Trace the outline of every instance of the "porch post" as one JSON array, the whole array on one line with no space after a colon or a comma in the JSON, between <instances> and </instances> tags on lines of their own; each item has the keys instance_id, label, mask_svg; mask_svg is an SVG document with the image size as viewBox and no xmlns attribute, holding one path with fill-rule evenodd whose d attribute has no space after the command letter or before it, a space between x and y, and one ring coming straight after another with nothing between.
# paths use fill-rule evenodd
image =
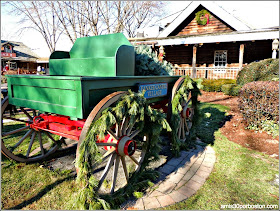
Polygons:
<instances>
[{"instance_id":1,"label":"porch post","mask_svg":"<svg viewBox=\"0 0 280 211\"><path fill-rule=\"evenodd\" d=\"M277 52L275 51L279 50L279 46L278 48L279 44L279 43L278 39L274 39L272 43L272 51L273 49L272 58L275 59L276 59L277 55Z\"/></svg>"},{"instance_id":2,"label":"porch post","mask_svg":"<svg viewBox=\"0 0 280 211\"><path fill-rule=\"evenodd\" d=\"M192 67L192 78L196 78L196 58L197 48L195 44L193 47L193 52Z\"/></svg>"},{"instance_id":3,"label":"porch post","mask_svg":"<svg viewBox=\"0 0 280 211\"><path fill-rule=\"evenodd\" d=\"M244 50L244 44L242 44L240 45L239 56L239 69L241 69L243 64L243 60Z\"/></svg>"}]
</instances>

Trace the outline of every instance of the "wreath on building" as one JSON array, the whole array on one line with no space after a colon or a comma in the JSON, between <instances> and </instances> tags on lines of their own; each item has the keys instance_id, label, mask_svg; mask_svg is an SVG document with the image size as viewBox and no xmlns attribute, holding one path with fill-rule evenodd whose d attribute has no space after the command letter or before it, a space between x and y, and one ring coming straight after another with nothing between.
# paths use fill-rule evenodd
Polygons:
<instances>
[{"instance_id":1,"label":"wreath on building","mask_svg":"<svg viewBox=\"0 0 280 211\"><path fill-rule=\"evenodd\" d=\"M198 24L200 25L204 25L209 24L210 14L207 10L203 9L202 10L198 12L195 14L195 18Z\"/></svg>"}]
</instances>

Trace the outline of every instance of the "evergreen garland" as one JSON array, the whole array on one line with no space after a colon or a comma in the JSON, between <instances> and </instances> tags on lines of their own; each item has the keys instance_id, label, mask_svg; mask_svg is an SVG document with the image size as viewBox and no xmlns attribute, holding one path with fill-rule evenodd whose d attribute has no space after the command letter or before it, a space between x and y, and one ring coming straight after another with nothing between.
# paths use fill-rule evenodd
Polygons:
<instances>
[{"instance_id":1,"label":"evergreen garland","mask_svg":"<svg viewBox=\"0 0 280 211\"><path fill-rule=\"evenodd\" d=\"M198 104L198 95L201 95L200 89L202 88L202 79L192 80L189 76L185 76L184 82L183 83L180 88L175 95L171 103L172 103L172 113L170 121L171 129L172 127L171 138L172 150L175 155L178 156L183 143L180 142L177 135L177 130L179 126L180 120L180 114L183 108L182 109L181 103L184 101L188 102L188 97L190 93L191 95L191 100L192 106L194 109L194 114L197 115L198 113L198 108L197 110ZM190 143L185 143L188 144Z\"/></svg>"},{"instance_id":2,"label":"evergreen garland","mask_svg":"<svg viewBox=\"0 0 280 211\"><path fill-rule=\"evenodd\" d=\"M94 122L93 122L85 140L81 144L79 150L79 155L76 161L76 167L79 169L77 177L77 182L80 183L82 188L78 194L76 201L76 207L79 209L109 209L122 202L133 194L134 191L140 191L151 184L151 180L155 179L158 175L157 173L146 168L150 162L159 159L159 153L161 149L159 144L160 140L159 136L163 128L168 131L172 131L163 112L159 110L153 109L147 104L143 93L135 93L129 90L127 95L125 95L117 102L115 107L110 107L104 110L100 118ZM145 157L139 172L131 177L127 186L117 191L111 196L105 196L106 200L103 199L94 191L98 185L98 181L92 176L93 167L101 162L101 157L96 142L98 137L102 139L107 128L111 128L116 122L120 122L128 114L132 122L136 120L135 128L142 130L139 135L146 135L149 140Z\"/></svg>"},{"instance_id":3,"label":"evergreen garland","mask_svg":"<svg viewBox=\"0 0 280 211\"><path fill-rule=\"evenodd\" d=\"M135 75L138 76L159 75L171 75L172 73L173 65L165 60L164 59L161 63L158 58L155 52L152 51L152 48L146 45L139 45L135 46Z\"/></svg>"}]
</instances>

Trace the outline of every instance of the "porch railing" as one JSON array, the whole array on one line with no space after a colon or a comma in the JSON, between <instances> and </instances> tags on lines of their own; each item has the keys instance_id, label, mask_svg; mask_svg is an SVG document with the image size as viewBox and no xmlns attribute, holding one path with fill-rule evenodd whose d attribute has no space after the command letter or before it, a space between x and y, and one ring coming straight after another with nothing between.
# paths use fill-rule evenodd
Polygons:
<instances>
[{"instance_id":1,"label":"porch railing","mask_svg":"<svg viewBox=\"0 0 280 211\"><path fill-rule=\"evenodd\" d=\"M236 79L236 77L240 69L239 67L196 67L196 78L218 79ZM178 67L173 69L173 75L187 75L192 76L192 72L193 68L191 67Z\"/></svg>"}]
</instances>

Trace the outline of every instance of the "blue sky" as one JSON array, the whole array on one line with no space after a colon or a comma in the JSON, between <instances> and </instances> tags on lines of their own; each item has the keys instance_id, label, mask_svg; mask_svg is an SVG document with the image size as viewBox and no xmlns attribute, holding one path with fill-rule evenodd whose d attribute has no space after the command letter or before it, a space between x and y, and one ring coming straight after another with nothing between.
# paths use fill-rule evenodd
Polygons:
<instances>
[{"instance_id":1,"label":"blue sky","mask_svg":"<svg viewBox=\"0 0 280 211\"><path fill-rule=\"evenodd\" d=\"M279 1L216 1L216 3L245 22L258 28L264 28L274 26L279 26ZM1 39L6 39L14 41L18 41L22 42L28 46L36 52L39 56L44 57L48 57L50 53L43 39L39 33L33 30L27 31L25 33L21 34L18 33L19 26L17 17L14 15L5 13L5 7L1 6ZM167 2L168 6L168 10L166 16L170 15L185 8L191 1L171 1ZM69 51L71 47L70 43L67 39L63 39L58 43L57 50ZM176 15L174 15L160 21L162 25L173 20Z\"/></svg>"}]
</instances>

